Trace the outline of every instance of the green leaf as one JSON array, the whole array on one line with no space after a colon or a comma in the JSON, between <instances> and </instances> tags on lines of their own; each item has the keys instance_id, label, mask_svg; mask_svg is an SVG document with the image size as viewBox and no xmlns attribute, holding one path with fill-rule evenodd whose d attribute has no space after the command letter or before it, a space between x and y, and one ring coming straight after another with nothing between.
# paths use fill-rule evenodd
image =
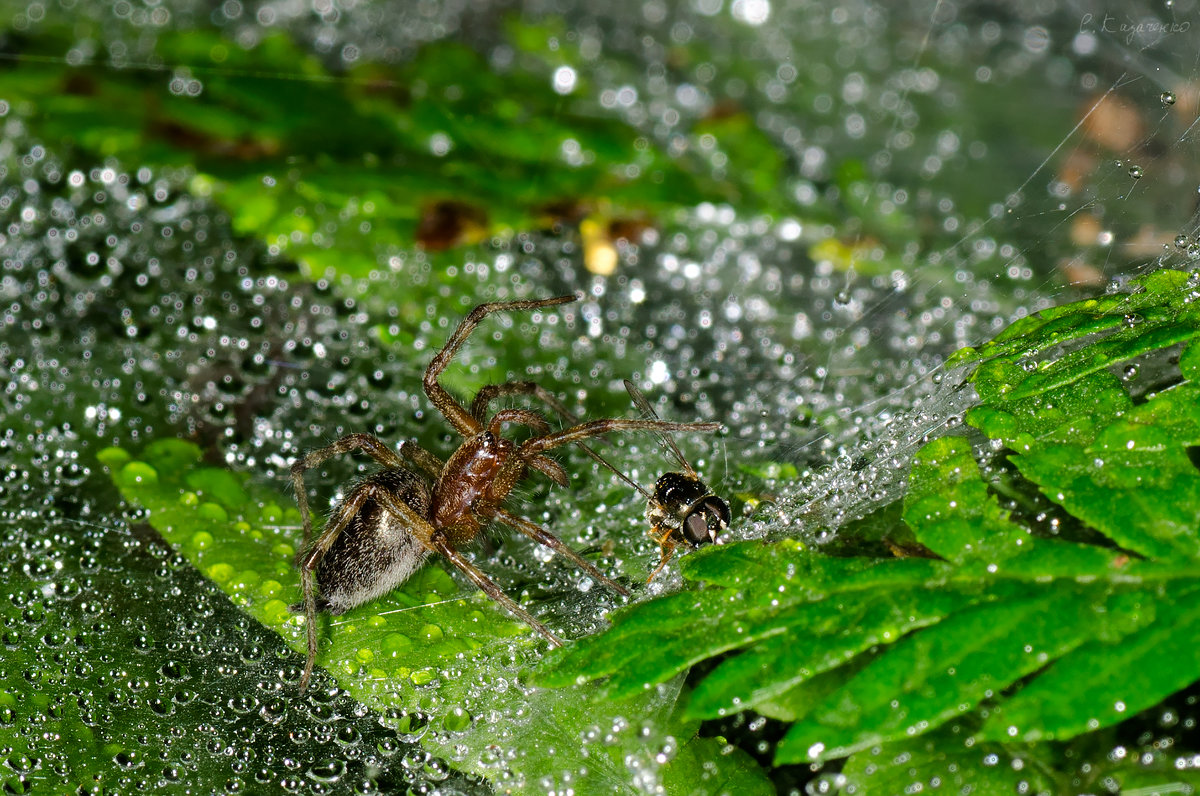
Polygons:
<instances>
[{"instance_id":1,"label":"green leaf","mask_svg":"<svg viewBox=\"0 0 1200 796\"><path fill-rule=\"evenodd\" d=\"M947 437L927 444L915 458L905 503L903 519L914 532L919 542L948 561L957 564L978 562L988 565L1018 553L1029 540L1026 532L1010 522L982 481L969 444L961 437Z\"/></svg>"},{"instance_id":2,"label":"green leaf","mask_svg":"<svg viewBox=\"0 0 1200 796\"><path fill-rule=\"evenodd\" d=\"M1067 304L1041 311L1013 323L990 342L980 347L963 349L950 359L948 367L997 360L1012 362L1031 359L1046 350L1082 340L1091 335L1124 328L1129 331L1119 339L1129 341L1128 357L1150 350L1136 341L1142 335L1152 330L1175 326L1175 320L1181 320L1179 327L1194 326L1196 309L1188 298L1189 274L1163 268L1131 282L1132 290ZM1125 351L1108 349L1109 364L1128 358ZM1010 385L1009 393L1015 391L1019 385ZM1154 322L1147 327L1147 313ZM1079 375L1085 375L1093 370L1085 368ZM1161 311L1173 310L1175 315Z\"/></svg>"},{"instance_id":3,"label":"green leaf","mask_svg":"<svg viewBox=\"0 0 1200 796\"><path fill-rule=\"evenodd\" d=\"M817 610L835 612L839 620L831 626L804 625L797 622L780 634L766 639L748 651L725 660L697 686L687 707L688 715L711 718L746 709L755 709L767 715L795 720L798 709L781 708L782 704L795 703L797 687L875 647L887 645L911 630L932 624L978 598L951 591L932 593L913 589L881 594L862 593L851 595L832 604L822 603Z\"/></svg>"},{"instance_id":4,"label":"green leaf","mask_svg":"<svg viewBox=\"0 0 1200 796\"><path fill-rule=\"evenodd\" d=\"M1153 705L1200 678L1200 663L1194 651L1200 646L1200 589L1185 589L1176 594L1147 593L1146 610L1154 614L1154 624L1118 640L1098 640L1087 644L1060 658L1051 667L996 710L980 732L982 738L999 741L1009 740L1036 741L1073 737L1087 731L1110 726Z\"/></svg>"},{"instance_id":5,"label":"green leaf","mask_svg":"<svg viewBox=\"0 0 1200 796\"><path fill-rule=\"evenodd\" d=\"M662 786L667 796L708 796L712 794L728 794L732 796L772 796L776 790L759 765L744 751L730 745L722 738L702 738L698 737L685 744L679 752L662 770Z\"/></svg>"},{"instance_id":6,"label":"green leaf","mask_svg":"<svg viewBox=\"0 0 1200 796\"><path fill-rule=\"evenodd\" d=\"M937 733L860 752L848 757L839 780L844 792L896 794L925 791L955 793L992 794L1010 793L1049 796L1064 792L1063 783L1048 774L1049 762L1035 750L992 743L978 743L973 740L971 726L952 725Z\"/></svg>"},{"instance_id":7,"label":"green leaf","mask_svg":"<svg viewBox=\"0 0 1200 796\"><path fill-rule=\"evenodd\" d=\"M877 566L877 562L815 558L805 555L797 544L787 543L769 547L752 542L727 546L719 557L708 550L697 551L684 561L685 576L718 584L722 587L683 592L613 612L614 630L581 640L569 647L550 652L534 681L551 687L611 675L603 690L610 698L623 699L644 691L655 683L665 681L697 661L776 636L788 636L795 628L821 637L826 646L813 650L813 657L841 655L845 649L859 649L873 639L928 620L919 617L905 618L878 604L877 589L924 579L939 570L936 563L916 560L897 563L896 567ZM841 633L846 614L871 612L879 630L848 637ZM814 599L813 591L827 584L832 591L828 601Z\"/></svg>"},{"instance_id":8,"label":"green leaf","mask_svg":"<svg viewBox=\"0 0 1200 796\"><path fill-rule=\"evenodd\" d=\"M520 68L498 68L475 49L447 39L428 43L397 67L365 62L337 74L283 33L267 36L253 46L232 46L219 29L156 32L155 62L187 65L203 86L199 95L168 92L168 79L158 69L75 69L60 60L79 36L66 25L47 26L40 37L14 39L15 57L32 56L6 75L5 100L30 108L32 132L51 147L151 166L185 166L196 171L191 190L210 197L230 214L234 228L302 264L310 277L361 279L426 243L431 249L472 246L518 231L542 229L560 221L547 208L566 205L583 213L653 219L705 201L736 202L747 211L794 209L789 192L779 189L785 159L781 149L746 113L701 121L695 135L716 136L729 165L715 174L708 159L667 149L616 114L584 99L590 91L566 98L555 91L549 75L566 61L584 62L577 37L561 37L559 46L522 55ZM548 41L547 28L515 17L501 35L514 42ZM446 229L421 237L422 220L437 228L439 204L455 208L444 220Z\"/></svg>"},{"instance_id":9,"label":"green leaf","mask_svg":"<svg viewBox=\"0 0 1200 796\"><path fill-rule=\"evenodd\" d=\"M967 609L897 643L790 729L776 750L778 764L841 757L879 743L913 737L970 710L979 702L1097 635L1112 613L1122 614L1136 598L1125 595L1098 596L1093 588L1062 588L1049 591L1030 589L1030 595Z\"/></svg>"}]
</instances>

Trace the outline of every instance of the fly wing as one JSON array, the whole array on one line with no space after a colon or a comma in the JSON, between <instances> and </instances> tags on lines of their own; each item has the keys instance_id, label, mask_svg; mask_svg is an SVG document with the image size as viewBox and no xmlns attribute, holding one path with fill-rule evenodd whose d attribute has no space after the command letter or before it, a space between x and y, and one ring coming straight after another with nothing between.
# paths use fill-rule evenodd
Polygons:
<instances>
[{"instance_id":1,"label":"fly wing","mask_svg":"<svg viewBox=\"0 0 1200 796\"><path fill-rule=\"evenodd\" d=\"M658 416L642 392L630 381L626 379L624 385L635 405L647 419L659 420ZM672 438L666 432L659 432L658 435L663 445L671 455L684 469L690 476L696 477L696 473L684 456Z\"/></svg>"}]
</instances>

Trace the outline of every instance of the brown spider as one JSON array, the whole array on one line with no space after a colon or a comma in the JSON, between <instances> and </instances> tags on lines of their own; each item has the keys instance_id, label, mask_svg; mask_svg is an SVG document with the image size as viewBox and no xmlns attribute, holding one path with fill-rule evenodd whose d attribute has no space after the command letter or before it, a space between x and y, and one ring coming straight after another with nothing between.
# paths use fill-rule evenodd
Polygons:
<instances>
[{"instance_id":1,"label":"brown spider","mask_svg":"<svg viewBox=\"0 0 1200 796\"><path fill-rule=\"evenodd\" d=\"M350 434L321 449L307 453L292 466L292 478L303 525L304 545L295 562L300 570L307 627L307 659L299 687L304 691L310 679L318 649L316 613L323 610L335 615L387 593L407 580L432 552L444 557L494 600L558 647L563 642L458 551L493 521L504 523L568 558L595 579L624 596L628 591L607 577L554 536L536 524L502 508L516 484L533 468L564 487L569 483L567 473L558 462L544 455L547 451L613 431L704 432L719 430L719 423L676 423L657 420L603 419L574 424L555 432L538 412L522 409L501 409L484 420L489 402L503 395L530 394L560 414L574 417L543 388L530 382L513 382L483 387L468 412L437 380L476 326L490 313L538 309L576 301L576 296L491 303L477 306L460 324L424 372L425 395L465 440L446 462L416 445L404 444L397 453L371 434ZM354 483L332 513L324 530L314 541L303 474L332 457L361 449L384 468ZM500 436L505 422L528 426L535 434L519 443ZM410 465L430 477L429 481L410 470ZM319 600L314 587L314 573L321 593Z\"/></svg>"}]
</instances>

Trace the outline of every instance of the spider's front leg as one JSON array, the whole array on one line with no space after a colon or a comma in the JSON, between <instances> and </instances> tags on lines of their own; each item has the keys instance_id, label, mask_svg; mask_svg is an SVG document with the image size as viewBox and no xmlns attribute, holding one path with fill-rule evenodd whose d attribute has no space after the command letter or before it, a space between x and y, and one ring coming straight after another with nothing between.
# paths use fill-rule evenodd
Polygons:
<instances>
[{"instance_id":1,"label":"spider's front leg","mask_svg":"<svg viewBox=\"0 0 1200 796\"><path fill-rule=\"evenodd\" d=\"M464 557L445 538L435 538L434 543L436 549L440 553L471 580L485 593L519 619L523 621L548 640L552 646L558 647L563 645L562 640L536 619L507 594L481 570L476 567Z\"/></svg>"},{"instance_id":2,"label":"spider's front leg","mask_svg":"<svg viewBox=\"0 0 1200 796\"><path fill-rule=\"evenodd\" d=\"M572 428L580 423L579 418L551 393L539 384L527 381L514 381L501 384L487 385L481 388L472 402L470 412L481 423L485 421L487 412L491 402L503 396L518 395L530 395L545 404ZM581 441L578 445L588 456L603 467L611 471L627 484L643 495L649 497L645 490L587 444ZM544 456L538 454L530 463L531 467L540 471L565 487L566 481L558 481L547 470L547 462L556 463Z\"/></svg>"},{"instance_id":3,"label":"spider's front leg","mask_svg":"<svg viewBox=\"0 0 1200 796\"><path fill-rule=\"evenodd\" d=\"M306 491L304 484L304 474L332 457L346 454L361 449L382 466L390 468L403 467L403 462L395 452L379 439L371 435L362 433L354 433L343 436L328 446L307 453L294 463L291 470L294 491L302 519L304 548L309 546L312 530L312 526Z\"/></svg>"},{"instance_id":4,"label":"spider's front leg","mask_svg":"<svg viewBox=\"0 0 1200 796\"><path fill-rule=\"evenodd\" d=\"M437 550L433 542L435 531L427 519L431 495L429 486L424 479L406 469L394 468L379 471L356 484L334 511L328 526L298 558L305 594L304 606L309 628L309 654L300 687L306 687L314 665L317 651L316 616L321 610L336 615L386 594L401 585L421 566L428 555ZM314 575L322 593L318 603L313 586Z\"/></svg>"},{"instance_id":5,"label":"spider's front leg","mask_svg":"<svg viewBox=\"0 0 1200 796\"><path fill-rule=\"evenodd\" d=\"M426 369L423 380L424 389L429 399L459 433L467 437L477 434L482 428L481 422L477 419L440 385L438 378L475 328L484 318L495 312L538 309L576 301L578 296L571 295L539 300L523 300L482 304L474 308L460 324Z\"/></svg>"},{"instance_id":6,"label":"spider's front leg","mask_svg":"<svg viewBox=\"0 0 1200 796\"><path fill-rule=\"evenodd\" d=\"M489 405L497 398L514 395L530 395L543 403L570 425L578 425L579 419L570 410L551 393L539 384L527 381L514 381L500 384L490 384L480 388L471 404L470 412L480 423L485 422Z\"/></svg>"},{"instance_id":7,"label":"spider's front leg","mask_svg":"<svg viewBox=\"0 0 1200 796\"><path fill-rule=\"evenodd\" d=\"M561 554L570 560L596 580L623 596L630 597L630 592L622 586L604 575L593 565L583 558L565 543L545 529L531 521L498 508L495 512L496 519L528 536L537 542Z\"/></svg>"},{"instance_id":8,"label":"spider's front leg","mask_svg":"<svg viewBox=\"0 0 1200 796\"><path fill-rule=\"evenodd\" d=\"M714 432L720 430L722 424L714 422L695 422L687 423L656 420L602 419L582 423L567 429L527 440L519 445L517 454L523 458L533 456L561 446L613 432L644 431L652 431L660 433L675 432Z\"/></svg>"}]
</instances>

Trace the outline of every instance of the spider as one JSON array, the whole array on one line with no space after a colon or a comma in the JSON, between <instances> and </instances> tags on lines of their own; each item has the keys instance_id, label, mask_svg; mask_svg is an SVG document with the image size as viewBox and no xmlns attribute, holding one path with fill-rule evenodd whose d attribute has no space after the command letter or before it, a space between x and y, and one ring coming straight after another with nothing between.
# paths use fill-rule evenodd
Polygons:
<instances>
[{"instance_id":1,"label":"spider","mask_svg":"<svg viewBox=\"0 0 1200 796\"><path fill-rule=\"evenodd\" d=\"M405 442L397 452L372 435L354 432L299 458L290 471L302 520L304 544L297 557L304 600L301 607L307 620L307 657L299 688L303 691L310 681L318 650L317 614L323 611L335 615L379 597L403 584L432 553L444 557L486 594L557 647L563 641L517 603L459 551L493 521L509 526L568 558L591 577L621 595L630 594L548 531L502 507L515 485L534 469L561 486L568 486L568 472L546 452L614 431L709 432L720 429L719 422L679 423L641 419L603 419L571 424L568 428L553 432L543 416L528 409L502 408L486 418L489 402L502 395L531 394L561 414L567 410L543 388L529 381L485 386L468 410L443 388L438 379L477 325L492 313L541 309L576 301L576 295L542 299L480 304L469 313L427 367L422 384L428 399L464 440L445 462L420 447ZM353 483L315 540L303 474L330 458L359 450L367 454L383 468ZM518 442L501 436L504 424L526 425L534 434Z\"/></svg>"}]
</instances>

